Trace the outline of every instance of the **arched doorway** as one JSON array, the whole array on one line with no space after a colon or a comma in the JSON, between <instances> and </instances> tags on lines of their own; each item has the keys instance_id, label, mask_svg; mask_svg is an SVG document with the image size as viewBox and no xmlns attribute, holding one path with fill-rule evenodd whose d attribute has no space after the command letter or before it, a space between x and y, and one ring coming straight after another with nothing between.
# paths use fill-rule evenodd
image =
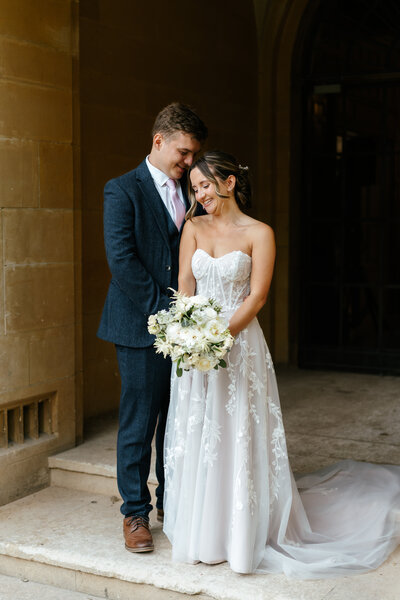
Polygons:
<instances>
[{"instance_id":1,"label":"arched doorway","mask_svg":"<svg viewBox=\"0 0 400 600\"><path fill-rule=\"evenodd\" d=\"M324 0L313 5L304 18L306 31L301 70L303 113L299 249L300 306L298 331L299 339L299 365L303 367L330 368L386 373L400 373L400 113L400 11L396 2Z\"/></svg>"}]
</instances>

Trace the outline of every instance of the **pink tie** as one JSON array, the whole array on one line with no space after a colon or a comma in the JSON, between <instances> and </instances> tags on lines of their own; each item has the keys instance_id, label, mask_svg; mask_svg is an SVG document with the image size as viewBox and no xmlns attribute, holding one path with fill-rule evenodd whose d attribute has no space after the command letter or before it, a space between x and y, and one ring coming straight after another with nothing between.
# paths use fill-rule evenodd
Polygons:
<instances>
[{"instance_id":1,"label":"pink tie","mask_svg":"<svg viewBox=\"0 0 400 600\"><path fill-rule=\"evenodd\" d=\"M171 178L167 180L166 185L168 186L174 208L174 215L173 219L179 232L180 229L186 213L185 208L177 192L176 187L176 183L174 179Z\"/></svg>"}]
</instances>

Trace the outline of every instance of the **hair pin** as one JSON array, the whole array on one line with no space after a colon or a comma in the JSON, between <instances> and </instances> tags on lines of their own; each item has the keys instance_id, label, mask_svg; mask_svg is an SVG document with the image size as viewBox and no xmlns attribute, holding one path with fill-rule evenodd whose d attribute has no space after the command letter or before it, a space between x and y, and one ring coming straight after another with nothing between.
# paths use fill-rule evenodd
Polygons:
<instances>
[{"instance_id":1,"label":"hair pin","mask_svg":"<svg viewBox=\"0 0 400 600\"><path fill-rule=\"evenodd\" d=\"M246 171L250 168L247 166L243 166L239 164L239 169L243 170L247 170Z\"/></svg>"}]
</instances>

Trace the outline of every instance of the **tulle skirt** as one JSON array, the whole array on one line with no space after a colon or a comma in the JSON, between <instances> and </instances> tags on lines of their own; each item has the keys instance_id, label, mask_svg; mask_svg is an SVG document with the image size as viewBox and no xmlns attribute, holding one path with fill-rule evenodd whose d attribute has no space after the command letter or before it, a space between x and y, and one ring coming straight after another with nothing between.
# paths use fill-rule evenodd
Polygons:
<instances>
[{"instance_id":1,"label":"tulle skirt","mask_svg":"<svg viewBox=\"0 0 400 600\"><path fill-rule=\"evenodd\" d=\"M227 561L235 572L283 572L289 576L300 578L318 578L364 572L380 565L400 541L400 467L376 465L346 460L295 480L290 469L276 380L272 360L258 321L254 319L247 328L236 337L234 346L228 355L227 368L204 373L197 371L185 372L180 379L173 373L171 383L171 399L165 439L165 509L164 531L172 543L173 560L194 563L199 561L210 564Z\"/></svg>"}]
</instances>

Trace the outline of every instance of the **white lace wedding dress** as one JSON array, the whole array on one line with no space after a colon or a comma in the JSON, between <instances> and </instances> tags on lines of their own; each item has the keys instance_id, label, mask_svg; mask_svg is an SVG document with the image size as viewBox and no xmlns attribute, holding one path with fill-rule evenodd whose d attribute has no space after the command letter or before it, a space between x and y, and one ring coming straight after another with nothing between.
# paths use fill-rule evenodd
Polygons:
<instances>
[{"instance_id":1,"label":"white lace wedding dress","mask_svg":"<svg viewBox=\"0 0 400 600\"><path fill-rule=\"evenodd\" d=\"M178 561L214 563L227 560L233 570L242 573L257 571L283 572L292 577L313 578L363 572L377 567L400 542L400 467L380 466L347 460L294 481L289 463L278 393L272 360L258 322L255 318L236 338L227 360L227 367L204 374L193 369L179 378L173 373L171 384L171 399L165 439L165 473L166 477L164 530L172 544L173 559ZM197 285L196 293L215 298L222 306L228 319L248 294L252 260L239 250L214 259L203 250L197 249L191 262Z\"/></svg>"}]
</instances>

